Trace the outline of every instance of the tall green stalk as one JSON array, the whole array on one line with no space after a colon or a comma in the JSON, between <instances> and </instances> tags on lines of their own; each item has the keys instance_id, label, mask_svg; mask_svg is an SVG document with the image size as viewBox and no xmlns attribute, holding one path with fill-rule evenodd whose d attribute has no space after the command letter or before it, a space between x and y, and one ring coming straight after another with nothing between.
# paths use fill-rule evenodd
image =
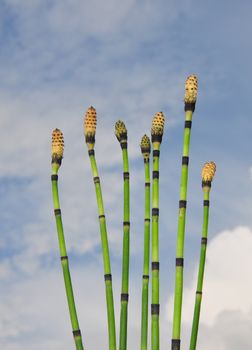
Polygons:
<instances>
[{"instance_id":1,"label":"tall green stalk","mask_svg":"<svg viewBox=\"0 0 252 350\"><path fill-rule=\"evenodd\" d=\"M142 138L140 146L141 146L141 151L143 155L144 160L145 180L145 207L144 230L144 258L143 265L142 288L142 298L141 321L141 350L147 350L148 344L148 306L149 284L149 272L150 250L150 170L149 159L151 148L149 136L145 135Z\"/></svg>"},{"instance_id":2,"label":"tall green stalk","mask_svg":"<svg viewBox=\"0 0 252 350\"><path fill-rule=\"evenodd\" d=\"M204 275L205 263L207 244L208 228L209 210L209 204L210 204L209 200L211 187L211 183L213 179L216 170L216 166L214 162L209 162L204 165L202 172L202 187L204 195L203 208L203 222L202 231L201 246L198 276L197 288L195 302L193 321L191 335L190 346L190 350L195 350L196 348L197 339L199 323L202 297L203 281Z\"/></svg>"},{"instance_id":3,"label":"tall green stalk","mask_svg":"<svg viewBox=\"0 0 252 350\"><path fill-rule=\"evenodd\" d=\"M58 171L60 167L63 156L64 146L64 141L62 132L58 129L54 129L52 136L52 174L51 178L52 186L52 192L54 208L55 217L57 229L59 246L60 254L65 286L66 293L70 317L75 344L77 350L83 350L82 338L81 333L79 326L75 304L72 285L67 254L64 235L60 205L58 191Z\"/></svg>"},{"instance_id":4,"label":"tall green stalk","mask_svg":"<svg viewBox=\"0 0 252 350\"><path fill-rule=\"evenodd\" d=\"M129 173L128 153L127 146L127 130L124 123L120 120L115 123L115 133L117 138L120 143L122 151L123 161L123 167L124 189L124 204L123 227L123 239L122 274L121 299L120 326L119 350L127 350L127 329L128 307L128 300L129 296L128 292L129 278L129 264L130 242L130 196Z\"/></svg>"},{"instance_id":5,"label":"tall green stalk","mask_svg":"<svg viewBox=\"0 0 252 350\"><path fill-rule=\"evenodd\" d=\"M95 187L99 218L101 240L102 246L103 259L104 269L104 274L106 295L107 311L108 328L109 344L109 350L115 350L116 348L115 318L114 313L114 303L113 299L112 278L110 263L110 259L108 242L106 224L100 180L97 166L95 156L94 147L95 143L96 121L96 110L91 106L86 113L84 124L84 129L85 139L88 147L88 151Z\"/></svg>"},{"instance_id":6,"label":"tall green stalk","mask_svg":"<svg viewBox=\"0 0 252 350\"><path fill-rule=\"evenodd\" d=\"M163 113L159 111L154 117L152 123L151 133L153 150L153 170L152 193L152 293L151 316L151 346L152 350L159 350L159 313L160 309L159 300L159 165L160 145L161 145L164 128L164 123L165 119Z\"/></svg>"},{"instance_id":7,"label":"tall green stalk","mask_svg":"<svg viewBox=\"0 0 252 350\"><path fill-rule=\"evenodd\" d=\"M185 85L185 119L184 140L182 162L182 167L180 189L180 196L179 207L178 224L176 258L175 288L174 302L173 325L172 339L171 350L180 350L181 317L182 309L183 280L184 251L184 243L185 227L186 215L187 193L188 170L190 142L192 118L195 107L197 95L197 76L192 75L187 78Z\"/></svg>"}]
</instances>

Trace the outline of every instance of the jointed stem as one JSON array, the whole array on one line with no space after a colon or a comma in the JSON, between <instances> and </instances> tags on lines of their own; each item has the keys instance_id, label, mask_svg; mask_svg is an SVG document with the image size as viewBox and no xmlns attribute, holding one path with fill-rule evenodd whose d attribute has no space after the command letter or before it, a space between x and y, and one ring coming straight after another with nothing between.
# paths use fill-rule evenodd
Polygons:
<instances>
[{"instance_id":1,"label":"jointed stem","mask_svg":"<svg viewBox=\"0 0 252 350\"><path fill-rule=\"evenodd\" d=\"M172 344L172 350L180 350L180 339L181 317L182 305L183 283L184 240L185 231L186 211L187 188L188 172L189 154L190 144L191 126L193 111L188 109L185 113L185 122L184 139L181 176L180 193L179 209L178 224L177 245L176 254L176 268L175 287L174 306Z\"/></svg>"},{"instance_id":2,"label":"jointed stem","mask_svg":"<svg viewBox=\"0 0 252 350\"><path fill-rule=\"evenodd\" d=\"M77 350L83 350L83 347L81 333L79 327L74 298L69 267L68 259L67 254L65 243L64 234L61 215L59 199L58 190L58 183L57 166L53 168L53 173L51 178L52 182L52 189L54 208L57 229L59 246L63 273L68 304L73 333L76 349Z\"/></svg>"},{"instance_id":3,"label":"jointed stem","mask_svg":"<svg viewBox=\"0 0 252 350\"><path fill-rule=\"evenodd\" d=\"M116 348L115 318L114 313L114 306L112 284L112 279L110 263L110 259L108 243L107 234L106 223L103 202L102 193L101 189L99 176L95 158L95 154L94 150L89 150L89 156L92 170L94 179L96 194L98 208L100 228L101 239L102 245L103 258L104 268L104 273L106 293L107 313L108 324L109 344L109 350L115 350Z\"/></svg>"},{"instance_id":4,"label":"jointed stem","mask_svg":"<svg viewBox=\"0 0 252 350\"><path fill-rule=\"evenodd\" d=\"M145 210L144 233L144 258L143 269L142 292L142 311L141 316L142 314L141 321L141 350L147 350L148 334L148 305L149 283L149 277L150 243L150 172L149 159L144 159L145 177Z\"/></svg>"},{"instance_id":5,"label":"jointed stem","mask_svg":"<svg viewBox=\"0 0 252 350\"><path fill-rule=\"evenodd\" d=\"M195 302L193 321L191 335L190 346L190 350L195 350L196 348L197 339L199 323L201 305L202 295L202 291L204 274L205 262L207 243L208 228L209 208L209 198L210 188L204 188L204 199L203 206L204 204L203 215L203 223L202 230L201 247L200 258L198 276L197 288Z\"/></svg>"}]
</instances>

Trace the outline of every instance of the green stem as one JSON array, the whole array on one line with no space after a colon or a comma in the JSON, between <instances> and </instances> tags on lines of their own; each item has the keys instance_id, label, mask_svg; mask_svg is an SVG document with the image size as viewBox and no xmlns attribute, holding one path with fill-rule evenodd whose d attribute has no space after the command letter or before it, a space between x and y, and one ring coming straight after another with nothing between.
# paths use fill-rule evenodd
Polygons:
<instances>
[{"instance_id":1,"label":"green stem","mask_svg":"<svg viewBox=\"0 0 252 350\"><path fill-rule=\"evenodd\" d=\"M122 270L122 275L121 298L121 302L120 325L120 333L119 350L126 350L127 346L127 327L128 305L128 301L129 293L128 295L129 275L129 262L130 240L130 196L129 173L128 153L127 148L127 142L120 143L122 147L123 163L124 187L124 206L123 229L123 247Z\"/></svg>"},{"instance_id":2,"label":"green stem","mask_svg":"<svg viewBox=\"0 0 252 350\"><path fill-rule=\"evenodd\" d=\"M204 191L204 199L203 206L204 204L203 213L203 221L202 232L201 245L200 258L198 276L197 288L195 302L193 321L191 335L190 346L190 350L195 350L196 348L197 339L199 323L201 305L204 274L205 263L207 244L208 229L209 207L209 196L210 188L206 187Z\"/></svg>"},{"instance_id":3,"label":"green stem","mask_svg":"<svg viewBox=\"0 0 252 350\"><path fill-rule=\"evenodd\" d=\"M99 218L100 228L101 241L102 245L103 261L104 265L104 273L106 294L107 312L108 327L109 343L109 350L115 350L116 348L115 320L114 311L113 291L112 286L112 279L110 263L110 259L108 242L107 235L106 223L104 210L102 194L98 170L95 158L95 154L94 150L89 150L89 156L92 170L93 174L96 193L97 202Z\"/></svg>"},{"instance_id":4,"label":"green stem","mask_svg":"<svg viewBox=\"0 0 252 350\"><path fill-rule=\"evenodd\" d=\"M143 268L142 291L142 301L141 324L141 350L147 350L148 336L148 305L149 283L149 271L150 249L150 172L149 159L144 159L145 177L145 209L144 232L144 259Z\"/></svg>"},{"instance_id":5,"label":"green stem","mask_svg":"<svg viewBox=\"0 0 252 350\"><path fill-rule=\"evenodd\" d=\"M82 338L79 326L75 304L72 285L67 254L64 235L62 220L59 200L58 189L58 182L57 167L52 166L52 178L51 176L52 183L52 190L54 209L56 223L58 236L59 247L62 267L64 279L66 293L68 305L72 328L76 349L77 350L83 350Z\"/></svg>"},{"instance_id":6,"label":"green stem","mask_svg":"<svg viewBox=\"0 0 252 350\"><path fill-rule=\"evenodd\" d=\"M175 287L174 304L173 324L172 343L172 350L179 350L180 348L181 317L182 309L183 280L184 245L185 225L186 217L186 207L187 191L188 171L189 153L190 145L191 125L193 112L189 110L185 112L185 118L184 141L183 147L182 168L181 175L179 208L177 237L176 260Z\"/></svg>"},{"instance_id":7,"label":"green stem","mask_svg":"<svg viewBox=\"0 0 252 350\"><path fill-rule=\"evenodd\" d=\"M152 350L159 350L159 158L160 142L153 142L153 171L152 194L152 294L151 317L152 322L151 327L151 346Z\"/></svg>"}]
</instances>

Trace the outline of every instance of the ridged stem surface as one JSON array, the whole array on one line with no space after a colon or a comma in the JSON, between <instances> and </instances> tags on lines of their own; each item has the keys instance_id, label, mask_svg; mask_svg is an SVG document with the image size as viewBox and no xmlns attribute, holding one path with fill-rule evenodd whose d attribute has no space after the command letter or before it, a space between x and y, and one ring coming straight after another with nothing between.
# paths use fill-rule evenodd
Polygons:
<instances>
[{"instance_id":1,"label":"ridged stem surface","mask_svg":"<svg viewBox=\"0 0 252 350\"><path fill-rule=\"evenodd\" d=\"M198 278L196 295L195 302L193 321L191 335L190 346L190 350L195 350L196 348L197 339L199 323L202 297L203 282L204 276L205 263L207 244L208 229L209 207L209 190L204 191L203 214L203 221L202 232L201 245L200 258L198 274Z\"/></svg>"},{"instance_id":2,"label":"ridged stem surface","mask_svg":"<svg viewBox=\"0 0 252 350\"><path fill-rule=\"evenodd\" d=\"M141 350L147 350L148 338L148 305L149 283L149 272L150 250L150 172L149 159L145 159L144 163L145 173L145 209L144 232L144 257L143 268L142 291L142 302L141 323Z\"/></svg>"},{"instance_id":3,"label":"ridged stem surface","mask_svg":"<svg viewBox=\"0 0 252 350\"><path fill-rule=\"evenodd\" d=\"M99 176L94 151L89 151L89 156L92 170L94 179L96 194L98 210L100 227L100 231L102 247L103 258L104 268L105 286L106 292L107 314L108 325L109 345L109 350L115 350L116 348L115 318L114 313L114 306L112 284L112 280L110 262L109 248L108 244L106 223L103 202L102 194Z\"/></svg>"},{"instance_id":4,"label":"ridged stem surface","mask_svg":"<svg viewBox=\"0 0 252 350\"><path fill-rule=\"evenodd\" d=\"M67 254L64 235L60 206L58 191L58 179L57 172L53 170L52 179L51 177L52 183L52 192L54 208L56 224L58 236L59 247L62 267L64 279L66 293L69 311L76 350L83 350L82 338L79 326L75 304L72 285Z\"/></svg>"},{"instance_id":5,"label":"ridged stem surface","mask_svg":"<svg viewBox=\"0 0 252 350\"><path fill-rule=\"evenodd\" d=\"M153 142L153 169L152 192L152 294L151 317L151 346L152 350L159 350L159 156L155 153L159 153L160 147L160 142Z\"/></svg>"},{"instance_id":6,"label":"ridged stem surface","mask_svg":"<svg viewBox=\"0 0 252 350\"><path fill-rule=\"evenodd\" d=\"M187 187L188 176L188 172L189 152L190 146L191 124L193 112L191 111L185 111L185 118L184 141L183 146L182 169L181 173L180 194L177 237L176 260L175 285L174 306L173 320L172 345L172 350L179 350L180 348L181 318L182 306L183 282L183 273L184 251L184 241L185 231L186 211Z\"/></svg>"},{"instance_id":7,"label":"ridged stem surface","mask_svg":"<svg viewBox=\"0 0 252 350\"><path fill-rule=\"evenodd\" d=\"M127 329L128 307L128 296L129 274L129 263L130 241L130 196L129 173L128 153L127 148L127 143L124 143L124 148L122 148L123 161L124 195L124 204L123 227L123 243L122 266L122 275L121 298L120 326L120 331L119 350L126 350L127 346Z\"/></svg>"}]
</instances>

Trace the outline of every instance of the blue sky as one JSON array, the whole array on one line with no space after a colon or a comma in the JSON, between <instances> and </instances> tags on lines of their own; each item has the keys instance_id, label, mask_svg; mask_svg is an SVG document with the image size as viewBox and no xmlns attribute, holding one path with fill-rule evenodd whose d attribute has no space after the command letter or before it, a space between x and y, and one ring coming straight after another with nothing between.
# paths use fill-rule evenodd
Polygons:
<instances>
[{"instance_id":1,"label":"blue sky","mask_svg":"<svg viewBox=\"0 0 252 350\"><path fill-rule=\"evenodd\" d=\"M143 241L143 165L139 144L142 135L149 132L153 115L161 109L167 118L161 152L160 175L161 349L170 345L179 186L184 117L183 108L184 82L188 74L197 74L199 81L199 94L192 128L185 251L185 285L182 339L183 348L188 347L201 231L202 197L200 171L205 161L214 160L218 167L211 194L208 256L205 276L206 286L202 308L202 322L199 338L199 349L237 350L242 344L245 349L251 347L252 303L250 299L252 284L243 277L249 275L252 262L248 248L252 243L252 165L250 148L251 124L251 62L252 46L250 38L252 30L250 17L252 6L250 1L203 1L192 0L144 1L126 0L119 4L115 0L87 2L83 0L53 2L48 0L3 0L0 5L0 226L0 344L7 350L55 350L73 346L60 266L50 187L50 142L52 130L57 127L63 131L65 138L65 154L59 178L61 207L79 317L86 348L97 348L107 343L103 272L95 195L83 132L83 114L90 105L96 106L98 118L96 152L103 190L110 245L116 310L119 315L120 276L121 270L122 169L120 148L114 134L114 124L119 119L123 119L128 129L131 181L131 250L129 324L129 347L139 347L140 308Z\"/></svg>"}]
</instances>

